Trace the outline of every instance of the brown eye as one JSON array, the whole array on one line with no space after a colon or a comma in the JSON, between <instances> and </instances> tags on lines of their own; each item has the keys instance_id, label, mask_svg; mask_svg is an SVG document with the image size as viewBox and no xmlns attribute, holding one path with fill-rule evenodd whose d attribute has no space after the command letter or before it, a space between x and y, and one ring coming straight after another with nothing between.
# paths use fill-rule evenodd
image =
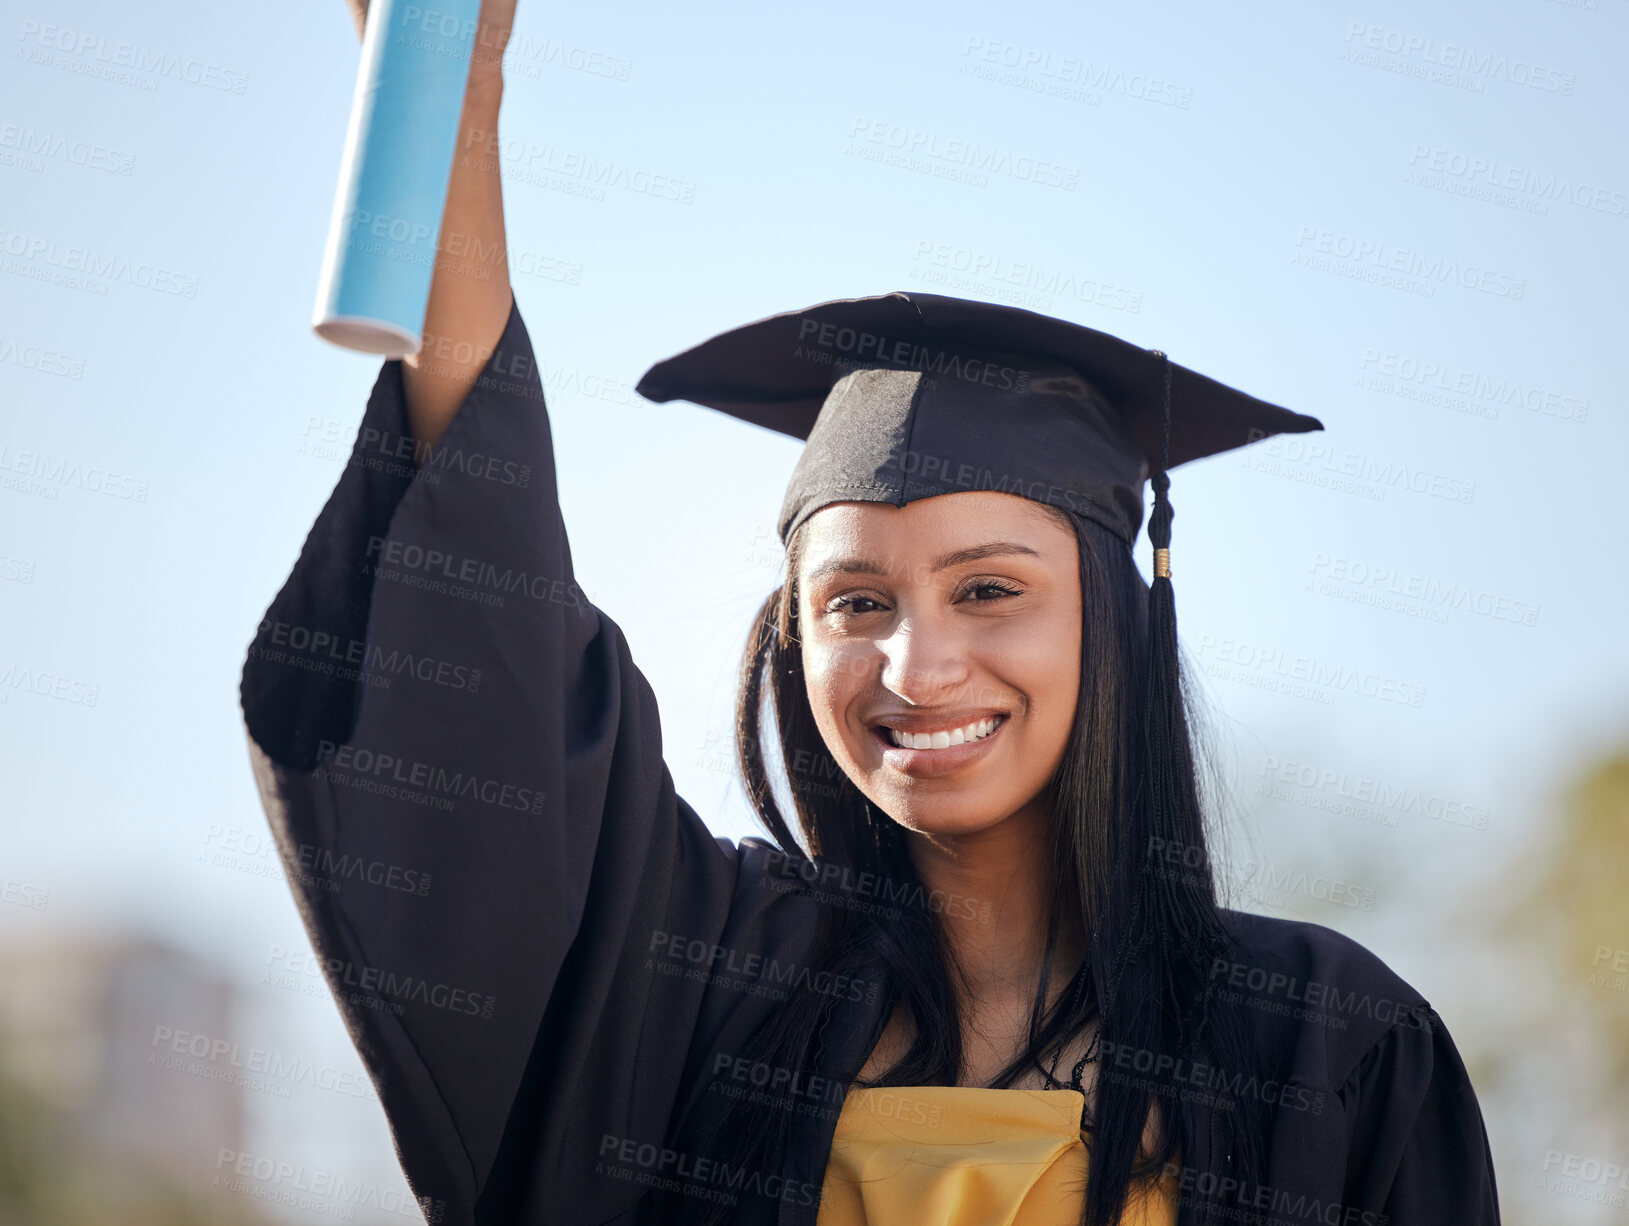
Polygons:
<instances>
[{"instance_id":1,"label":"brown eye","mask_svg":"<svg viewBox=\"0 0 1629 1226\"><path fill-rule=\"evenodd\" d=\"M870 605L881 608L877 601L867 596L860 595L835 598L827 607L827 612L857 615L876 611L872 608L861 608L855 606L862 605Z\"/></svg>"},{"instance_id":2,"label":"brown eye","mask_svg":"<svg viewBox=\"0 0 1629 1226\"><path fill-rule=\"evenodd\" d=\"M1023 594L1019 590L998 582L989 581L971 586L965 593L965 598L978 602L986 602Z\"/></svg>"}]
</instances>

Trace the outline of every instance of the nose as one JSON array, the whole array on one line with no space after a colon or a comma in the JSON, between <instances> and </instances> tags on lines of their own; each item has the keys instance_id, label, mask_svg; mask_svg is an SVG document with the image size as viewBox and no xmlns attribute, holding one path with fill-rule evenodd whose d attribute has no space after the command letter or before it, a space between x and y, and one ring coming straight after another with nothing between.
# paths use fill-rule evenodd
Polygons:
<instances>
[{"instance_id":1,"label":"nose","mask_svg":"<svg viewBox=\"0 0 1629 1226\"><path fill-rule=\"evenodd\" d=\"M898 620L889 636L878 643L883 660L881 681L887 689L911 705L927 707L958 704L965 693L971 673L967 645L960 635L929 618L913 616Z\"/></svg>"}]
</instances>

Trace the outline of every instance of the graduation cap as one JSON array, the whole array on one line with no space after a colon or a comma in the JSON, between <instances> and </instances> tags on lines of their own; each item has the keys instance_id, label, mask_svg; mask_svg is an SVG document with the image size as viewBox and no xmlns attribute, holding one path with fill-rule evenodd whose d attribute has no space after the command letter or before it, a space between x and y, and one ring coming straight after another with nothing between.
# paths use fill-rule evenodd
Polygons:
<instances>
[{"instance_id":1,"label":"graduation cap","mask_svg":"<svg viewBox=\"0 0 1629 1226\"><path fill-rule=\"evenodd\" d=\"M1321 429L1321 422L1244 394L1108 333L1013 307L929 294L899 292L831 302L772 316L723 333L649 368L636 389L652 401L688 400L808 442L787 487L778 526L782 543L813 511L837 501L877 501L898 505L963 489L994 489L1065 507L1110 529L1131 547L1143 520L1143 483L1153 474L1159 508L1166 469L1276 434Z\"/></svg>"},{"instance_id":2,"label":"graduation cap","mask_svg":"<svg viewBox=\"0 0 1629 1226\"><path fill-rule=\"evenodd\" d=\"M652 401L687 400L807 441L787 487L778 525L782 542L818 508L840 501L907 502L963 490L995 489L1066 508L1111 530L1131 548L1143 520L1143 481L1150 480L1156 494L1149 522L1155 572L1149 595L1149 652L1146 673L1144 784L1156 834L1185 830L1191 786L1180 750L1181 710L1175 611L1170 579L1169 468L1277 434L1323 429L1319 420L1264 402L1107 333L1010 306L922 293L894 293L826 302L729 330L649 368L635 390Z\"/></svg>"}]
</instances>

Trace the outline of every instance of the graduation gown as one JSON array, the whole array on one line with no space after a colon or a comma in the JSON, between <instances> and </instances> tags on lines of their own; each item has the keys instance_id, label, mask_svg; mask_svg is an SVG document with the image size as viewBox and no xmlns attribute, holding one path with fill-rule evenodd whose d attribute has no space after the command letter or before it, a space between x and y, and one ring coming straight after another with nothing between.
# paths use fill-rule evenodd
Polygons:
<instances>
[{"instance_id":1,"label":"graduation gown","mask_svg":"<svg viewBox=\"0 0 1629 1226\"><path fill-rule=\"evenodd\" d=\"M577 588L559 500L540 371L517 302L486 368L423 468L416 468L398 359L383 362L347 465L249 646L240 689L252 768L313 948L387 1114L403 1169L429 1220L445 1223L637 1223L675 1221L715 1196L735 1205L734 1222L814 1226L836 1111L801 1113L779 1171L732 1171L701 1140L751 1075L736 1059L795 979L807 975L820 900L791 886L787 859L765 840L716 838L672 786L654 696L616 623ZM1239 1009L1268 1059L1263 1079L1231 1088L1275 1102L1264 1185L1239 1188L1193 1107L1199 1145L1182 1159L1183 1223L1261 1215L1296 1223L1496 1223L1498 1214L1487 1140L1472 1089L1448 1031L1423 998L1360 945L1318 926L1227 912L1241 955L1214 968L1224 1007ZM851 1077L869 1053L889 1013L881 994L840 990L817 1070ZM1215 1072L1177 1072L1214 1088ZM1139 1053L1116 1053L1135 1076Z\"/></svg>"}]
</instances>

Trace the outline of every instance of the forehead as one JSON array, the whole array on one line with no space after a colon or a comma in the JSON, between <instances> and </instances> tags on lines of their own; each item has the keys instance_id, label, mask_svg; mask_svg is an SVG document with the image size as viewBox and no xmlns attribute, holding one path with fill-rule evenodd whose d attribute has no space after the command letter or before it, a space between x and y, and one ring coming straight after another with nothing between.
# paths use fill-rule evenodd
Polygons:
<instances>
[{"instance_id":1,"label":"forehead","mask_svg":"<svg viewBox=\"0 0 1629 1226\"><path fill-rule=\"evenodd\" d=\"M800 529L799 572L802 576L834 560L904 563L937 558L948 551L963 550L998 541L1026 546L1042 559L1073 560L1075 550L1073 533L1047 506L1017 495L993 491L964 491L916 500L902 507L880 502L837 502L815 511Z\"/></svg>"}]
</instances>

